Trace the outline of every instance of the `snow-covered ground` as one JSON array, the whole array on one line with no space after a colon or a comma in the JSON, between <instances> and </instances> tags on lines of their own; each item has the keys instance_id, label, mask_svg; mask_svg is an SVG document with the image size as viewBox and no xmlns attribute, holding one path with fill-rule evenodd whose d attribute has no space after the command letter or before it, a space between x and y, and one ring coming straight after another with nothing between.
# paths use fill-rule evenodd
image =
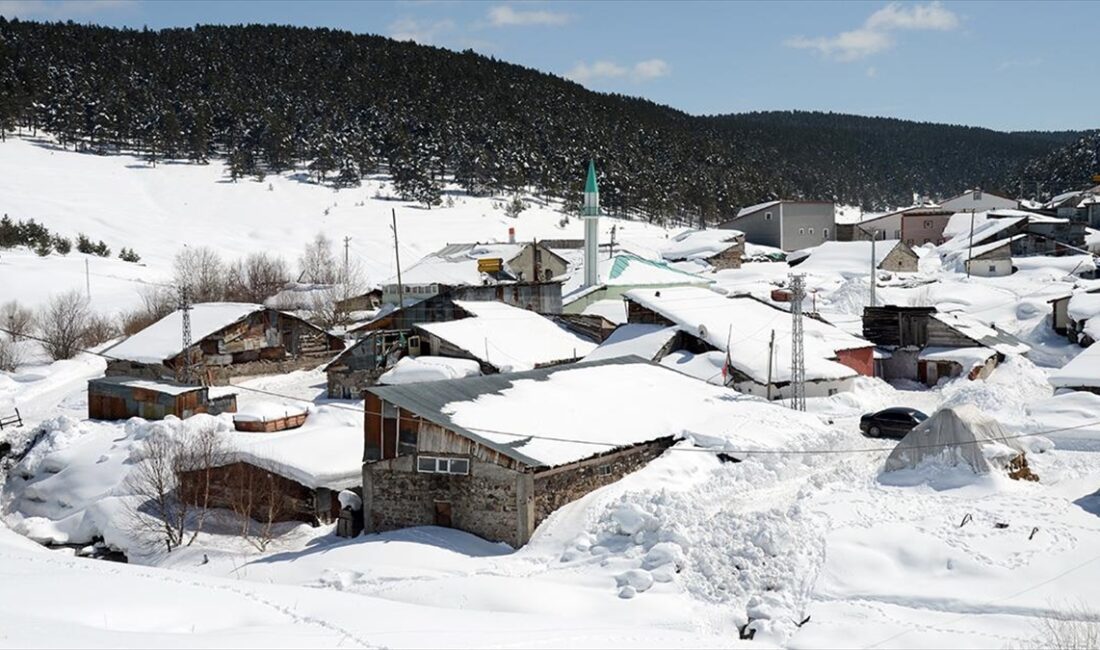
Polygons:
<instances>
[{"instance_id":1,"label":"snow-covered ground","mask_svg":"<svg viewBox=\"0 0 1100 650\"><path fill-rule=\"evenodd\" d=\"M1081 609L1100 616L1100 396L1082 393L1055 394L1046 377L1081 351L1051 331L1049 298L1069 294L1080 258L1028 258L1007 278L970 278L942 267L934 250L922 248L919 274L879 274L877 301L958 310L1017 335L1032 347L1028 360L1013 356L984 381L948 380L931 389L859 377L852 391L810 400L806 414L745 398L745 417L706 426L708 447L769 430L784 432L784 449L754 452L735 464L684 441L638 472L560 509L539 527L530 543L518 551L449 529L428 527L342 540L328 527L290 526L262 553L233 534L232 515L221 512L191 546L168 553L141 543L125 522L127 483L149 437L201 426L231 427L231 415L156 423L87 421L86 380L103 374L104 360L90 354L49 364L26 342L32 362L14 373L0 373L0 416L18 405L28 426L3 435L18 446L37 429L47 432L30 455L6 471L0 529L0 646L237 647L390 646L399 647L1028 647L1043 644L1041 621ZM148 165L125 157L84 156L14 139L0 146L0 212L37 220L69 237L78 232L138 251L146 266L90 257L92 301L105 313L136 305L142 282L168 279L173 255L183 242L209 245L229 258L260 249L296 259L303 242L322 229L334 240L347 234L374 282L393 273L389 209L397 206L404 260L413 260L449 241L504 240L511 225L520 237L580 237L580 224L549 207L533 207L512 221L487 200L455 195L455 206L428 210L374 197L386 191L383 181L338 192L287 176L228 183L220 165ZM1019 482L937 466L883 474L891 442L861 437L858 416L891 405L925 410L972 403L1020 438L1039 482ZM308 424L327 448L350 448L328 464L276 434L255 446L240 434L239 452L333 476L355 475L361 402L325 399L325 374L317 369L243 381L237 390L241 410L258 414L310 410ZM50 292L85 287L84 258L5 250L0 253L0 299L39 305ZM850 260L808 266L809 307L850 333L860 334L859 316L870 297L869 277L852 273ZM791 270L785 263L747 263L740 269L706 274L721 290L769 299ZM130 565L76 557L74 548L46 549L26 537L81 546L98 537L129 554ZM616 241L635 237L636 249L659 250L670 234L643 223L618 221ZM605 388L630 391L626 381Z\"/></svg>"}]
</instances>

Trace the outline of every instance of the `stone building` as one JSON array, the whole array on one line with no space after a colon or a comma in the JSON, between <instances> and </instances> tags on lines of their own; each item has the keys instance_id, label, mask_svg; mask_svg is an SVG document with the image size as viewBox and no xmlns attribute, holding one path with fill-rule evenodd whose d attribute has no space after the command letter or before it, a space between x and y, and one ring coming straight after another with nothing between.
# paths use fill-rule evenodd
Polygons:
<instances>
[{"instance_id":1,"label":"stone building","mask_svg":"<svg viewBox=\"0 0 1100 650\"><path fill-rule=\"evenodd\" d=\"M121 376L110 376L88 380L88 418L103 420L121 420L133 417L139 417L149 420L157 420L171 415L183 419L199 413L216 414L236 411L236 395L224 393L211 397L208 387L179 384L175 382L152 380Z\"/></svg>"},{"instance_id":2,"label":"stone building","mask_svg":"<svg viewBox=\"0 0 1100 650\"><path fill-rule=\"evenodd\" d=\"M183 319L181 311L176 311L103 352L109 359L106 371L107 376L137 377L158 380L168 378L206 385L226 385L235 376L279 374L320 365L344 348L343 340L293 315L256 304L242 303L200 303L192 306L190 316L192 344L183 350Z\"/></svg>"},{"instance_id":3,"label":"stone building","mask_svg":"<svg viewBox=\"0 0 1100 650\"><path fill-rule=\"evenodd\" d=\"M370 387L365 394L365 439L362 486L365 528L369 533L423 525L454 527L494 541L501 541L517 547L526 543L537 526L557 508L646 465L682 437L683 429L656 423L644 430L636 427L598 427L557 431L557 440L533 439L486 430L468 421L490 416L498 419L498 427L520 429L547 425L541 410L560 410L565 405L555 402L554 384L563 388L571 380L633 377L668 383L696 395L702 386L692 379L634 357L521 372L419 384ZM610 410L633 408L631 395L623 391L574 390L573 409L600 408ZM510 390L522 385L528 392L514 400L511 417L487 402L509 401Z\"/></svg>"}]
</instances>

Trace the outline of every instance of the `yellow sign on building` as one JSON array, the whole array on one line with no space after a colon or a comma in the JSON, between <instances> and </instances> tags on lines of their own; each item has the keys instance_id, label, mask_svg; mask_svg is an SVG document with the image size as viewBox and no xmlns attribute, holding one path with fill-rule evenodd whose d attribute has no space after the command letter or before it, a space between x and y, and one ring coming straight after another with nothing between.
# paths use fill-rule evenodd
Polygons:
<instances>
[{"instance_id":1,"label":"yellow sign on building","mask_svg":"<svg viewBox=\"0 0 1100 650\"><path fill-rule=\"evenodd\" d=\"M502 270L503 262L502 258L483 258L478 260L478 269L479 273L497 273Z\"/></svg>"}]
</instances>

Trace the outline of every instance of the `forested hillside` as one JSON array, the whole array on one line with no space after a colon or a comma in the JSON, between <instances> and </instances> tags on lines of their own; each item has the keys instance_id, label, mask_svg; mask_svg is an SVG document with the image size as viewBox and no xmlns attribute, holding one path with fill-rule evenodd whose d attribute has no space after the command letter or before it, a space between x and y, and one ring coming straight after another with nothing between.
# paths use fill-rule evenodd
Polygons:
<instances>
[{"instance_id":1,"label":"forested hillside","mask_svg":"<svg viewBox=\"0 0 1100 650\"><path fill-rule=\"evenodd\" d=\"M466 51L461 53L373 36L331 30L268 26L213 26L155 31L0 20L0 124L49 131L69 147L100 153L138 149L152 161L183 157L198 162L223 155L235 179L305 167L315 181L346 187L375 171L390 172L401 195L431 205L439 201L440 179L446 174L473 193L508 192L524 186L578 204L584 161L595 156L600 169L603 206L613 213L626 212L648 218L699 216L711 222L733 213L739 206L779 196L824 198L871 208L908 203L913 192L943 196L974 185L997 189L1015 178L1026 162L1078 137L1076 133L1003 133L982 129L823 113L773 112L698 118L642 99L593 92L564 79Z\"/></svg>"},{"instance_id":2,"label":"forested hillside","mask_svg":"<svg viewBox=\"0 0 1100 650\"><path fill-rule=\"evenodd\" d=\"M1100 131L1095 131L1084 135L1075 141L1057 149L1029 163L1024 169L1019 178L1025 186L1032 186L1037 182L1049 193L1054 194L1098 184L1091 178L1100 173Z\"/></svg>"}]
</instances>

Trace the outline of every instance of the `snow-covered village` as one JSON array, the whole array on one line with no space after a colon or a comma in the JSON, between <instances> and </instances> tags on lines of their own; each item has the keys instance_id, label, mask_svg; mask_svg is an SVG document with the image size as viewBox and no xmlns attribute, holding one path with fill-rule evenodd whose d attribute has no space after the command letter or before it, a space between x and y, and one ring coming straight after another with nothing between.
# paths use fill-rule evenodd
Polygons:
<instances>
[{"instance_id":1,"label":"snow-covered village","mask_svg":"<svg viewBox=\"0 0 1100 650\"><path fill-rule=\"evenodd\" d=\"M315 3L316 20L263 11L263 3L223 4L201 19L191 3L0 3L0 647L1100 648L1100 132L1074 122L996 122L944 111L869 118L807 100L794 111L696 109L652 89L687 63L583 64L567 73L523 57L524 34L577 32L620 3ZM790 28L810 34L857 26L837 36L751 37L823 71L882 60L851 84L880 79L903 54L940 75L957 63L930 55L1000 11L1026 21L1033 4L916 3L813 5L836 16ZM711 20L785 20L781 6L697 5L685 16L653 3L635 8L674 31ZM928 84L910 84L883 103L928 94ZM394 20L388 29L355 17L373 10ZM966 56L981 59L980 35Z\"/></svg>"}]
</instances>

